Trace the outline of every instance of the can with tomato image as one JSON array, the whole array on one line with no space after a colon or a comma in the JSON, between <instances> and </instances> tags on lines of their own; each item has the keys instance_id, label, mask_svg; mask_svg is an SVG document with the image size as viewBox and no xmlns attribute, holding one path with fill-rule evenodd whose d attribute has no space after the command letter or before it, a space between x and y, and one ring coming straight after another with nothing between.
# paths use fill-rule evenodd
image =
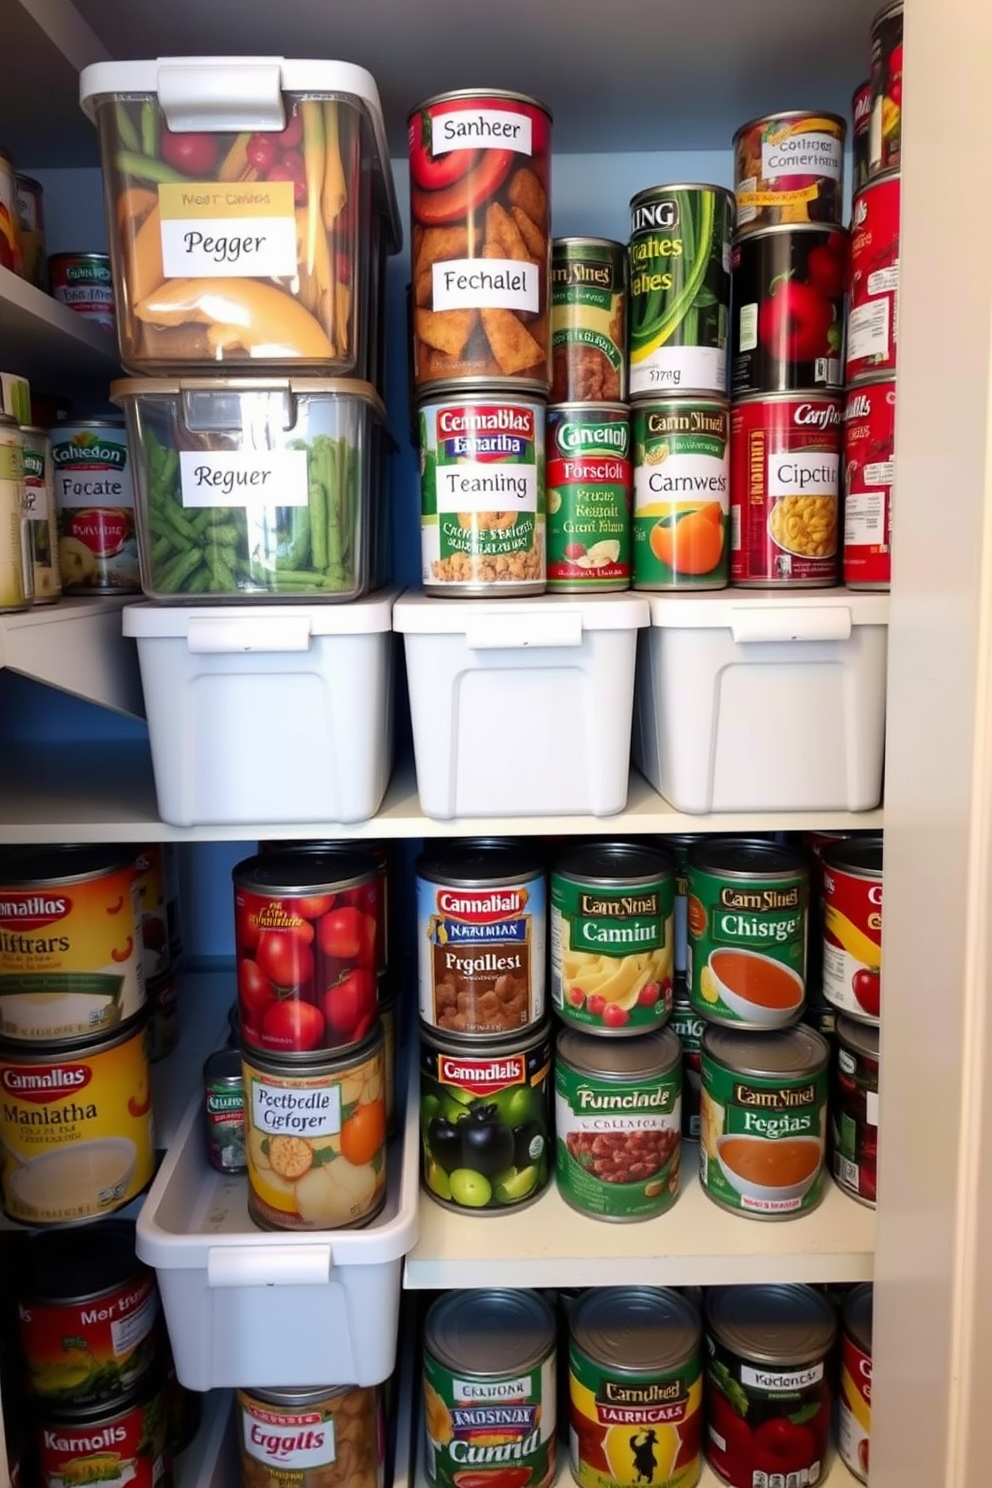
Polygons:
<instances>
[{"instance_id":1,"label":"can with tomato image","mask_svg":"<svg viewBox=\"0 0 992 1488\"><path fill-rule=\"evenodd\" d=\"M807 1285L766 1284L710 1287L705 1302L707 1425L706 1459L715 1473L732 1488L754 1488L758 1484L817 1484L825 1474L830 1451L832 1400L831 1359L838 1331L835 1310L820 1292Z\"/></svg>"},{"instance_id":2,"label":"can with tomato image","mask_svg":"<svg viewBox=\"0 0 992 1488\"><path fill-rule=\"evenodd\" d=\"M838 515L842 427L840 399L830 394L794 392L752 395L735 401L731 411L731 543L730 576L732 585L791 588L835 585L838 572Z\"/></svg>"},{"instance_id":3,"label":"can with tomato image","mask_svg":"<svg viewBox=\"0 0 992 1488\"><path fill-rule=\"evenodd\" d=\"M141 593L133 491L128 444L122 420L92 420L54 426L50 431L59 535L59 562L64 594Z\"/></svg>"},{"instance_id":4,"label":"can with tomato image","mask_svg":"<svg viewBox=\"0 0 992 1488\"><path fill-rule=\"evenodd\" d=\"M557 404L548 407L546 418L547 480L547 589L553 592L593 593L628 589L631 581L631 475L629 410L624 403Z\"/></svg>"},{"instance_id":5,"label":"can with tomato image","mask_svg":"<svg viewBox=\"0 0 992 1488\"><path fill-rule=\"evenodd\" d=\"M706 590L726 587L728 580L728 536L730 472L730 413L728 401L701 393L638 401L631 410L634 467L633 556L633 589L638 590Z\"/></svg>"},{"instance_id":6,"label":"can with tomato image","mask_svg":"<svg viewBox=\"0 0 992 1488\"><path fill-rule=\"evenodd\" d=\"M503 386L547 395L551 384L550 333L550 228L551 114L541 102L520 93L465 88L430 98L413 110L408 119L410 177L413 376L417 392L449 382L491 388Z\"/></svg>"},{"instance_id":7,"label":"can with tomato image","mask_svg":"<svg viewBox=\"0 0 992 1488\"><path fill-rule=\"evenodd\" d=\"M829 845L822 853L824 897L823 996L840 1011L859 1021L877 1025L880 1019L882 946L883 836L866 834Z\"/></svg>"},{"instance_id":8,"label":"can with tomato image","mask_svg":"<svg viewBox=\"0 0 992 1488\"><path fill-rule=\"evenodd\" d=\"M897 171L873 177L854 199L851 226L846 360L846 380L850 383L865 376L895 371L897 357L900 244L900 177Z\"/></svg>"},{"instance_id":9,"label":"can with tomato image","mask_svg":"<svg viewBox=\"0 0 992 1488\"><path fill-rule=\"evenodd\" d=\"M841 1317L841 1344L840 1383L838 1403L838 1447L841 1458L851 1473L866 1485L869 1480L872 1377L873 1290L871 1283L861 1283L849 1292L844 1302Z\"/></svg>"},{"instance_id":10,"label":"can with tomato image","mask_svg":"<svg viewBox=\"0 0 992 1488\"><path fill-rule=\"evenodd\" d=\"M844 294L847 276L848 235L843 228L805 224L770 227L736 240L732 254L733 297L731 386L733 398L754 393L819 390L840 391L843 385Z\"/></svg>"},{"instance_id":11,"label":"can with tomato image","mask_svg":"<svg viewBox=\"0 0 992 1488\"><path fill-rule=\"evenodd\" d=\"M551 315L553 376L550 398L552 403L625 402L627 398L627 259L625 246L615 240L593 237L556 238L552 245Z\"/></svg>"},{"instance_id":12,"label":"can with tomato image","mask_svg":"<svg viewBox=\"0 0 992 1488\"><path fill-rule=\"evenodd\" d=\"M698 1140L700 1135L701 1043L706 1024L687 1001L674 1002L669 1028L679 1037L682 1051L682 1134L684 1139Z\"/></svg>"},{"instance_id":13,"label":"can with tomato image","mask_svg":"<svg viewBox=\"0 0 992 1488\"><path fill-rule=\"evenodd\" d=\"M236 954L241 1036L245 1046L285 1061L296 1062L363 1043L377 1024L376 942L379 907L377 866L371 855L356 849L349 853L314 848L256 855L237 864L233 870Z\"/></svg>"},{"instance_id":14,"label":"can with tomato image","mask_svg":"<svg viewBox=\"0 0 992 1488\"><path fill-rule=\"evenodd\" d=\"M570 1463L572 1478L579 1488L635 1488L647 1479L658 1488L694 1488L701 1471L703 1406L702 1323L696 1306L674 1289L631 1286L587 1289L574 1303L569 1322Z\"/></svg>"},{"instance_id":15,"label":"can with tomato image","mask_svg":"<svg viewBox=\"0 0 992 1488\"><path fill-rule=\"evenodd\" d=\"M836 1021L830 1121L832 1168L835 1181L849 1195L867 1206L876 1206L879 1052L879 1029L839 1014Z\"/></svg>"},{"instance_id":16,"label":"can with tomato image","mask_svg":"<svg viewBox=\"0 0 992 1488\"><path fill-rule=\"evenodd\" d=\"M880 378L867 378L848 389L844 406L844 447L843 480L844 498L843 581L850 588L882 590L890 588L896 397L895 378L884 375Z\"/></svg>"},{"instance_id":17,"label":"can with tomato image","mask_svg":"<svg viewBox=\"0 0 992 1488\"><path fill-rule=\"evenodd\" d=\"M840 223L843 209L843 162L847 125L841 116L830 113L791 110L762 116L741 126L734 135L736 215L736 227L738 234L751 233L779 224Z\"/></svg>"},{"instance_id":18,"label":"can with tomato image","mask_svg":"<svg viewBox=\"0 0 992 1488\"><path fill-rule=\"evenodd\" d=\"M384 840L361 839L360 851L372 857L376 865L378 894L378 911L376 917L376 967L380 982L389 969L391 940L393 929L390 917L391 904L390 883L392 859L392 846ZM354 839L283 839L275 839L258 843L258 854L293 851L308 851L354 853L356 846Z\"/></svg>"},{"instance_id":19,"label":"can with tomato image","mask_svg":"<svg viewBox=\"0 0 992 1488\"><path fill-rule=\"evenodd\" d=\"M876 14L871 25L871 113L869 147L869 168L872 175L901 167L901 143L903 72L903 0L893 0Z\"/></svg>"}]
</instances>

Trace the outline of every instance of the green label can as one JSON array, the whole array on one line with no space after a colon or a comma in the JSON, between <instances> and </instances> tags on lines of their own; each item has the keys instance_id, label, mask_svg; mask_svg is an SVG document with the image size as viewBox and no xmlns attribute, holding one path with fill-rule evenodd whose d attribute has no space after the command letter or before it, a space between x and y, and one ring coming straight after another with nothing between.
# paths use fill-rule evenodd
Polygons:
<instances>
[{"instance_id":1,"label":"green label can","mask_svg":"<svg viewBox=\"0 0 992 1488\"><path fill-rule=\"evenodd\" d=\"M631 476L629 411L623 403L598 403L590 405L560 404L548 408L546 421L548 540L547 580L549 590L572 592L614 591L628 588L631 580Z\"/></svg>"},{"instance_id":2,"label":"green label can","mask_svg":"<svg viewBox=\"0 0 992 1488\"><path fill-rule=\"evenodd\" d=\"M683 1093L682 1100L682 1137L698 1140L700 1132L701 1051L701 1041L706 1025L692 1007L677 1001L673 1006L670 1027L679 1038L682 1050Z\"/></svg>"},{"instance_id":3,"label":"green label can","mask_svg":"<svg viewBox=\"0 0 992 1488\"><path fill-rule=\"evenodd\" d=\"M575 849L562 856L550 879L552 996L557 1013L565 1023L598 1035L635 1035L663 1026L671 1013L674 963L674 860L663 851L620 843L603 842Z\"/></svg>"},{"instance_id":4,"label":"green label can","mask_svg":"<svg viewBox=\"0 0 992 1488\"><path fill-rule=\"evenodd\" d=\"M560 1195L568 1205L595 1218L623 1222L652 1218L672 1207L680 1191L681 1099L681 1047L676 1036L665 1028L634 1040L606 1041L565 1027L558 1034L555 1073L556 1174Z\"/></svg>"},{"instance_id":5,"label":"green label can","mask_svg":"<svg viewBox=\"0 0 992 1488\"><path fill-rule=\"evenodd\" d=\"M825 1162L829 1045L822 1035L806 1025L778 1032L756 1034L716 1027L707 1028L702 1039L701 1076L700 1182L705 1192L716 1204L752 1218L775 1219L796 1217L817 1207L828 1184Z\"/></svg>"},{"instance_id":6,"label":"green label can","mask_svg":"<svg viewBox=\"0 0 992 1488\"><path fill-rule=\"evenodd\" d=\"M631 235L629 243L630 397L688 389L727 393L727 343L729 319L731 226L735 209L733 193L716 185L677 185L647 188L630 201Z\"/></svg>"},{"instance_id":7,"label":"green label can","mask_svg":"<svg viewBox=\"0 0 992 1488\"><path fill-rule=\"evenodd\" d=\"M627 272L625 245L605 238L572 237L553 240L552 267L551 319L553 364L551 402L625 402L627 398Z\"/></svg>"},{"instance_id":8,"label":"green label can","mask_svg":"<svg viewBox=\"0 0 992 1488\"><path fill-rule=\"evenodd\" d=\"M727 838L704 841L690 848L688 868L688 954L687 981L691 1006L710 1022L758 1030L790 1027L799 1019L804 1009L808 902L808 869L801 854L765 841Z\"/></svg>"},{"instance_id":9,"label":"green label can","mask_svg":"<svg viewBox=\"0 0 992 1488\"><path fill-rule=\"evenodd\" d=\"M705 590L725 587L728 582L730 465L729 460L729 405L726 399L689 394L637 403L632 411L634 509L634 588L654 590Z\"/></svg>"}]
</instances>

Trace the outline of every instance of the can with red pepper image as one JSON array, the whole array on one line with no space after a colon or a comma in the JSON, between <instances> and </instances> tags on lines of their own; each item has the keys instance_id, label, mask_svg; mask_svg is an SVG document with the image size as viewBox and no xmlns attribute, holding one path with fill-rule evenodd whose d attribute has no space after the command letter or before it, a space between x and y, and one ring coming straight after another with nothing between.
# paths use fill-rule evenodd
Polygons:
<instances>
[{"instance_id":1,"label":"can with red pepper image","mask_svg":"<svg viewBox=\"0 0 992 1488\"><path fill-rule=\"evenodd\" d=\"M877 1024L880 1018L883 869L883 836L867 834L830 844L822 852L824 900L823 988L825 998L841 1011L860 1021Z\"/></svg>"},{"instance_id":2,"label":"can with red pepper image","mask_svg":"<svg viewBox=\"0 0 992 1488\"><path fill-rule=\"evenodd\" d=\"M814 392L765 394L739 399L731 409L731 584L795 587L828 586L836 582L839 479L841 444L841 409L839 397Z\"/></svg>"},{"instance_id":3,"label":"can with red pepper image","mask_svg":"<svg viewBox=\"0 0 992 1488\"><path fill-rule=\"evenodd\" d=\"M816 1484L825 1472L829 1452L832 1398L829 1379L830 1357L836 1340L837 1324L833 1308L825 1297L808 1285L766 1285L710 1287L706 1299L706 1389L708 1409L706 1456L712 1469L733 1488L753 1488L757 1485Z\"/></svg>"},{"instance_id":4,"label":"can with red pepper image","mask_svg":"<svg viewBox=\"0 0 992 1488\"><path fill-rule=\"evenodd\" d=\"M844 408L844 444L843 477L844 503L843 540L843 581L850 588L883 590L890 588L896 389L895 378L885 376L860 382L848 390Z\"/></svg>"},{"instance_id":5,"label":"can with red pepper image","mask_svg":"<svg viewBox=\"0 0 992 1488\"><path fill-rule=\"evenodd\" d=\"M549 298L551 238L550 219L551 115L537 100L511 92L467 89L436 96L419 105L408 117L408 139L411 181L411 254L414 386L419 391L445 381L489 387L508 384L547 395L551 381Z\"/></svg>"},{"instance_id":6,"label":"can with red pepper image","mask_svg":"<svg viewBox=\"0 0 992 1488\"><path fill-rule=\"evenodd\" d=\"M901 163L901 137L903 70L903 0L894 0L877 13L871 24L871 75L872 105L870 131L869 167L872 175L892 169L898 169Z\"/></svg>"},{"instance_id":7,"label":"can with red pepper image","mask_svg":"<svg viewBox=\"0 0 992 1488\"><path fill-rule=\"evenodd\" d=\"M840 1014L836 1019L834 1056L830 1095L830 1146L832 1170L836 1182L848 1195L873 1208L876 1201L879 1059L879 1030Z\"/></svg>"},{"instance_id":8,"label":"can with red pepper image","mask_svg":"<svg viewBox=\"0 0 992 1488\"><path fill-rule=\"evenodd\" d=\"M773 227L740 239L733 248L732 395L736 397L751 393L814 389L839 390L842 386L842 359L844 292L847 272L847 233L841 228L804 224Z\"/></svg>"},{"instance_id":9,"label":"can with red pepper image","mask_svg":"<svg viewBox=\"0 0 992 1488\"><path fill-rule=\"evenodd\" d=\"M738 233L755 232L780 223L840 223L843 212L843 164L846 123L840 115L793 110L763 116L745 123L734 135L735 169L736 225Z\"/></svg>"},{"instance_id":10,"label":"can with red pepper image","mask_svg":"<svg viewBox=\"0 0 992 1488\"><path fill-rule=\"evenodd\" d=\"M627 589L631 581L631 504L632 476L629 410L624 403L559 403L548 407L546 419L547 499L547 586L550 591L588 593Z\"/></svg>"},{"instance_id":11,"label":"can with red pepper image","mask_svg":"<svg viewBox=\"0 0 992 1488\"><path fill-rule=\"evenodd\" d=\"M846 362L846 376L849 383L864 376L895 370L897 355L897 323L900 241L900 178L897 172L874 177L854 200L852 216Z\"/></svg>"},{"instance_id":12,"label":"can with red pepper image","mask_svg":"<svg viewBox=\"0 0 992 1488\"><path fill-rule=\"evenodd\" d=\"M838 1421L838 1447L841 1458L851 1473L863 1483L868 1483L871 1416L873 1291L871 1283L861 1283L848 1293L842 1309L841 1358Z\"/></svg>"},{"instance_id":13,"label":"can with red pepper image","mask_svg":"<svg viewBox=\"0 0 992 1488\"><path fill-rule=\"evenodd\" d=\"M852 147L853 188L855 194L867 183L870 173L869 159L870 151L870 129L872 105L871 100L871 84L870 79L862 83L855 89L852 99L852 114L853 124Z\"/></svg>"}]
</instances>

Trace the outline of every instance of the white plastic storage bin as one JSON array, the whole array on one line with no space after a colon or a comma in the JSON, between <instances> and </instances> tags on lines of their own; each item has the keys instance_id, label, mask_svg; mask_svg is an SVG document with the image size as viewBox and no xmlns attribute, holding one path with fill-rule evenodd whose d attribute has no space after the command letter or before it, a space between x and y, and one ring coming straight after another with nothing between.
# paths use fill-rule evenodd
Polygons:
<instances>
[{"instance_id":1,"label":"white plastic storage bin","mask_svg":"<svg viewBox=\"0 0 992 1488\"><path fill-rule=\"evenodd\" d=\"M626 592L589 597L548 595L531 599L459 600L406 593L395 603L393 628L404 634L420 807L430 817L590 814L604 817L624 810L627 798L637 630L650 622L646 598Z\"/></svg>"},{"instance_id":2,"label":"white plastic storage bin","mask_svg":"<svg viewBox=\"0 0 992 1488\"><path fill-rule=\"evenodd\" d=\"M387 1199L383 1212L365 1229L333 1231L262 1231L254 1226L247 1213L247 1175L223 1175L207 1164L201 1096L194 1098L137 1218L137 1251L142 1260L155 1268L179 1380L190 1389L205 1390L220 1386L367 1385L383 1382L394 1371L403 1260L418 1238L419 1147L418 1042L412 1038L398 1067L398 1109L406 1111L404 1129L387 1151Z\"/></svg>"},{"instance_id":3,"label":"white plastic storage bin","mask_svg":"<svg viewBox=\"0 0 992 1488\"><path fill-rule=\"evenodd\" d=\"M396 591L388 591L345 605L175 607L140 602L123 609L123 634L135 637L144 692L159 812L164 822L180 826L234 823L351 823L368 819L380 808L392 761L392 656L391 613Z\"/></svg>"},{"instance_id":4,"label":"white plastic storage bin","mask_svg":"<svg viewBox=\"0 0 992 1488\"><path fill-rule=\"evenodd\" d=\"M727 590L697 595L650 595L651 624L639 644L633 761L671 806L688 813L757 810L869 810L881 801L884 744L888 595L835 590L780 593Z\"/></svg>"}]
</instances>

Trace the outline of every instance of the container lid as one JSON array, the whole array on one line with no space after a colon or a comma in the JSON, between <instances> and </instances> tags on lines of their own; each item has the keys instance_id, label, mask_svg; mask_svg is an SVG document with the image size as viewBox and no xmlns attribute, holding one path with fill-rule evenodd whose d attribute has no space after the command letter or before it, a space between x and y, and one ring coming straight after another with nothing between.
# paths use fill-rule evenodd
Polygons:
<instances>
[{"instance_id":1,"label":"container lid","mask_svg":"<svg viewBox=\"0 0 992 1488\"><path fill-rule=\"evenodd\" d=\"M554 1347L556 1328L554 1314L544 1297L532 1290L493 1289L480 1291L457 1291L447 1293L434 1302L427 1313L424 1326L424 1346L437 1362L458 1373L484 1377L496 1377L532 1369L541 1364Z\"/></svg>"},{"instance_id":2,"label":"container lid","mask_svg":"<svg viewBox=\"0 0 992 1488\"><path fill-rule=\"evenodd\" d=\"M703 1035L703 1052L735 1073L759 1078L780 1076L800 1078L817 1074L828 1063L829 1047L823 1035L803 1023L786 1030L756 1033L709 1024Z\"/></svg>"},{"instance_id":3,"label":"container lid","mask_svg":"<svg viewBox=\"0 0 992 1488\"><path fill-rule=\"evenodd\" d=\"M411 589L398 600L393 612L393 629L402 634L464 635L470 649L512 649L579 646L586 631L636 630L650 624L646 596L624 592L583 597L547 594L519 600L433 597Z\"/></svg>"},{"instance_id":4,"label":"container lid","mask_svg":"<svg viewBox=\"0 0 992 1488\"><path fill-rule=\"evenodd\" d=\"M177 396L183 393L269 394L310 395L349 397L368 403L384 423L387 416L381 397L371 384L354 379L265 377L215 376L176 379L156 378L128 378L116 380L110 384L109 395L112 402L119 403L124 399L146 395Z\"/></svg>"},{"instance_id":5,"label":"container lid","mask_svg":"<svg viewBox=\"0 0 992 1488\"><path fill-rule=\"evenodd\" d=\"M823 1295L806 1285L726 1285L710 1288L706 1301L707 1330L725 1347L744 1359L769 1365L795 1366L821 1359L833 1346L837 1330L835 1311Z\"/></svg>"},{"instance_id":6,"label":"container lid","mask_svg":"<svg viewBox=\"0 0 992 1488\"><path fill-rule=\"evenodd\" d=\"M570 1330L574 1344L593 1361L608 1368L611 1374L629 1375L671 1371L691 1359L701 1346L701 1322L696 1307L673 1289L636 1286L596 1288L584 1292L574 1305L570 1321Z\"/></svg>"},{"instance_id":7,"label":"container lid","mask_svg":"<svg viewBox=\"0 0 992 1488\"><path fill-rule=\"evenodd\" d=\"M581 1074L593 1076L599 1079L625 1081L661 1076L680 1064L682 1050L678 1037L668 1028L649 1032L629 1039L606 1039L564 1026L557 1035L557 1056L560 1061Z\"/></svg>"},{"instance_id":8,"label":"container lid","mask_svg":"<svg viewBox=\"0 0 992 1488\"><path fill-rule=\"evenodd\" d=\"M123 635L142 638L183 638L193 653L270 653L308 650L313 636L375 634L391 631L391 612L397 591L391 588L344 605L315 602L290 605L254 605L174 606L145 601L127 605L122 610Z\"/></svg>"},{"instance_id":9,"label":"container lid","mask_svg":"<svg viewBox=\"0 0 992 1488\"><path fill-rule=\"evenodd\" d=\"M673 876L676 864L673 855L662 846L657 847L617 841L604 841L585 844L571 848L558 856L554 868L555 876L615 889L631 883L642 884Z\"/></svg>"},{"instance_id":10,"label":"container lid","mask_svg":"<svg viewBox=\"0 0 992 1488\"><path fill-rule=\"evenodd\" d=\"M808 591L787 591L726 589L698 594L643 594L650 607L650 624L655 627L681 629L729 629L736 643L847 640L856 625L887 625L889 612L889 596L885 593L853 592L843 588Z\"/></svg>"},{"instance_id":11,"label":"container lid","mask_svg":"<svg viewBox=\"0 0 992 1488\"><path fill-rule=\"evenodd\" d=\"M83 69L80 78L80 104L89 119L95 121L95 104L102 96L124 94L156 95L170 129L181 132L204 130L212 132L280 132L287 126L282 93L319 94L348 99L367 114L389 229L389 253L397 253L403 243L379 92L371 74L362 67L340 61L296 59L268 56L202 56L94 63Z\"/></svg>"},{"instance_id":12,"label":"container lid","mask_svg":"<svg viewBox=\"0 0 992 1488\"><path fill-rule=\"evenodd\" d=\"M863 1350L870 1354L872 1345L873 1307L873 1287L869 1281L855 1286L847 1296L843 1304L842 1315L844 1329Z\"/></svg>"}]
</instances>

